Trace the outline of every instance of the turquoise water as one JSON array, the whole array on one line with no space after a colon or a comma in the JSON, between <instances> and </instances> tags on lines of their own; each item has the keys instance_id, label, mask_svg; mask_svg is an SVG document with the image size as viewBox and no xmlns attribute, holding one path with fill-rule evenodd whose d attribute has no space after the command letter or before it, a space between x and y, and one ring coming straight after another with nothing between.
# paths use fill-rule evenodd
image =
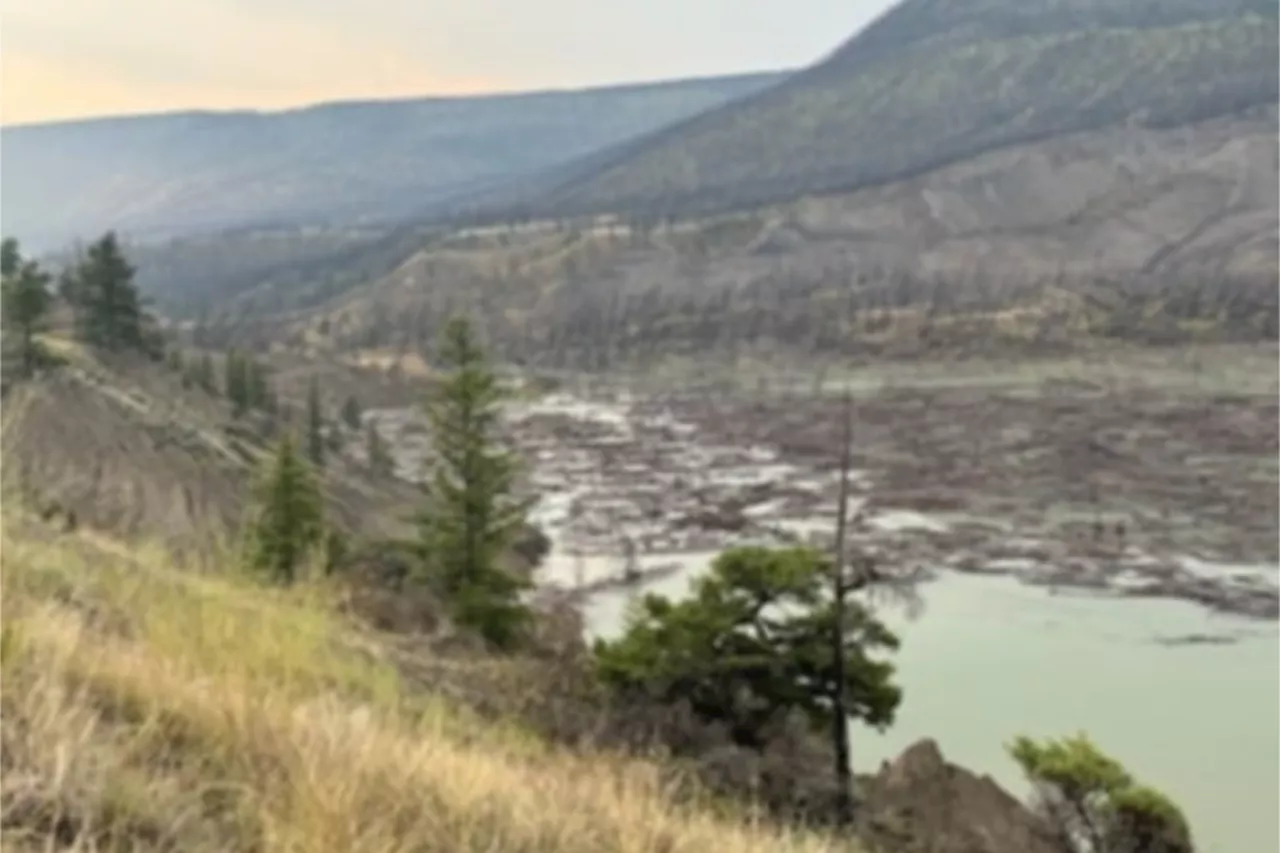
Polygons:
<instances>
[{"instance_id":1,"label":"turquoise water","mask_svg":"<svg viewBox=\"0 0 1280 853\"><path fill-rule=\"evenodd\" d=\"M1280 849L1280 639L1276 626L1211 614L1193 605L1171 601L1110 599L1051 594L1006 578L948 575L924 586L925 612L913 622L891 609L881 615L904 639L897 661L905 698L895 727L883 735L859 728L854 731L854 760L860 772L870 771L920 737L934 737L950 761L991 775L1013 792L1025 793L1024 782L1003 748L1014 735L1059 736L1083 730L1142 780L1164 790L1185 808L1201 853L1277 853ZM620 627L626 596L600 595L585 609L590 631L609 635ZM1155 638L1192 634L1236 634L1235 644L1163 646ZM687 587L687 577L664 580L654 591L679 596ZM704 560L691 556L690 569Z\"/></svg>"}]
</instances>

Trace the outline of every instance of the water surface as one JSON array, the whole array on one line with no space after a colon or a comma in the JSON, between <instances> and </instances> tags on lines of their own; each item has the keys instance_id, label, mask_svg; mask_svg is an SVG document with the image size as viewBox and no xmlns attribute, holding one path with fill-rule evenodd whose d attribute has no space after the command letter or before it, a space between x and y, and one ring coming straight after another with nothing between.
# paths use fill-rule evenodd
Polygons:
<instances>
[{"instance_id":1,"label":"water surface","mask_svg":"<svg viewBox=\"0 0 1280 853\"><path fill-rule=\"evenodd\" d=\"M1025 795L1025 784L1003 748L1015 735L1058 736L1084 731L1143 780L1165 791L1186 809L1201 853L1276 853L1280 848L1277 806L1280 801L1280 648L1275 625L1211 614L1196 605L1170 600L1121 600L1047 592L1007 578L946 574L923 587L926 611L914 622L892 609L881 614L904 639L897 661L905 698L895 726L884 735L855 728L854 759L861 772L871 771L920 737L935 737L949 760L992 776L1008 789ZM608 636L621 628L629 593L596 595L584 609L589 632ZM1190 635L1233 636L1232 644L1162 645L1157 639ZM558 554L548 561L547 575L566 582L573 576L572 561ZM650 590L679 597L687 588L689 573L655 583ZM616 570L616 560L588 557L587 576ZM681 555L690 574L706 565L712 554ZM642 562L671 562L669 554Z\"/></svg>"}]
</instances>

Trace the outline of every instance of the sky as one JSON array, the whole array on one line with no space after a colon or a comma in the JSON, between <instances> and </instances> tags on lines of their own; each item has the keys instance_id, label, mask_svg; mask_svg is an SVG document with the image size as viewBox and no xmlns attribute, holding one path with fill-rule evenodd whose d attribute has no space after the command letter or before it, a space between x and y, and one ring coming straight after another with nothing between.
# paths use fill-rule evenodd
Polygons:
<instances>
[{"instance_id":1,"label":"sky","mask_svg":"<svg viewBox=\"0 0 1280 853\"><path fill-rule=\"evenodd\" d=\"M583 86L796 67L819 59L889 6L889 0L542 0L5 0L0 25L0 122L7 124L185 109L279 109L335 100L464 94Z\"/></svg>"}]
</instances>

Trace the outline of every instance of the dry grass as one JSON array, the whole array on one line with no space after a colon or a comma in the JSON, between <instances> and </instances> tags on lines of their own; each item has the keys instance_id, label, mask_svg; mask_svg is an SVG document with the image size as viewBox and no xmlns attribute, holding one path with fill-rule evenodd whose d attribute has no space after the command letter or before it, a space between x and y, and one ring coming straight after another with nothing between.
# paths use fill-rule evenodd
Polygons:
<instances>
[{"instance_id":1,"label":"dry grass","mask_svg":"<svg viewBox=\"0 0 1280 853\"><path fill-rule=\"evenodd\" d=\"M519 731L485 724L441 699L410 693L392 671L349 652L352 629L333 616L323 590L268 591L234 577L187 574L170 570L162 554L110 547L83 537L54 538L43 528L16 519L9 505L3 531L3 819L5 850L156 851L413 851L527 853L832 851L840 847L830 840L737 823L674 800L654 765L608 756L576 755L549 747Z\"/></svg>"}]
</instances>

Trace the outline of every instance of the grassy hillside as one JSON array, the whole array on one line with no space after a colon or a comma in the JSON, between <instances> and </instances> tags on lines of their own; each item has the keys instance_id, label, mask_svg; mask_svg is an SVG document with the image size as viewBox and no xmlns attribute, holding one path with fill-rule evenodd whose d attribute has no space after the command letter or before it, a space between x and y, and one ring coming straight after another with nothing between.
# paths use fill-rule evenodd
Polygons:
<instances>
[{"instance_id":1,"label":"grassy hillside","mask_svg":"<svg viewBox=\"0 0 1280 853\"><path fill-rule=\"evenodd\" d=\"M1140 0L1118 4L1096 0L986 0L974 4L945 0L906 0L819 64L757 94L587 160L580 167L488 204L525 215L562 215L624 210L650 215L684 214L752 205L904 178L999 147L1122 123L1159 127L1181 124L1276 102L1276 5L1262 0Z\"/></svg>"},{"instance_id":2,"label":"grassy hillside","mask_svg":"<svg viewBox=\"0 0 1280 853\"><path fill-rule=\"evenodd\" d=\"M652 764L602 755L574 754L548 746L515 728L485 722L378 659L378 639L330 614L322 589L277 593L227 577L183 575L168 568L161 553L133 550L100 538L56 535L6 503L3 537L2 733L5 774L0 790L0 814L6 851L68 849L142 853L166 850L332 853L694 853L834 853L853 849L828 839L727 819L674 796Z\"/></svg>"},{"instance_id":3,"label":"grassy hillside","mask_svg":"<svg viewBox=\"0 0 1280 853\"><path fill-rule=\"evenodd\" d=\"M3 447L6 481L44 512L73 513L78 524L132 539L149 538L173 548L192 552L232 538L246 519L254 480L283 423L256 411L235 419L227 400L190 385L172 368L135 355L102 356L66 338L48 337L44 344L67 363L7 389L3 409ZM346 532L367 536L401 536L408 528L408 515L417 502L417 491L408 483L372 478L348 451L331 453L324 480L329 517ZM320 377L327 408L334 420L341 400L355 388L370 403L380 384L374 375L333 364L327 369L312 362L305 375ZM278 371L274 382L283 400L298 412L307 387L294 370ZM344 445L362 447L363 433L346 430Z\"/></svg>"},{"instance_id":4,"label":"grassy hillside","mask_svg":"<svg viewBox=\"0 0 1280 853\"><path fill-rule=\"evenodd\" d=\"M163 236L211 229L393 218L409 214L441 198L588 154L758 90L780 78L775 74L757 74L566 92L404 101L330 104L279 113L187 113L6 127L0 133L7 168L2 197L6 230L33 248L48 248L113 227L138 235Z\"/></svg>"}]
</instances>

